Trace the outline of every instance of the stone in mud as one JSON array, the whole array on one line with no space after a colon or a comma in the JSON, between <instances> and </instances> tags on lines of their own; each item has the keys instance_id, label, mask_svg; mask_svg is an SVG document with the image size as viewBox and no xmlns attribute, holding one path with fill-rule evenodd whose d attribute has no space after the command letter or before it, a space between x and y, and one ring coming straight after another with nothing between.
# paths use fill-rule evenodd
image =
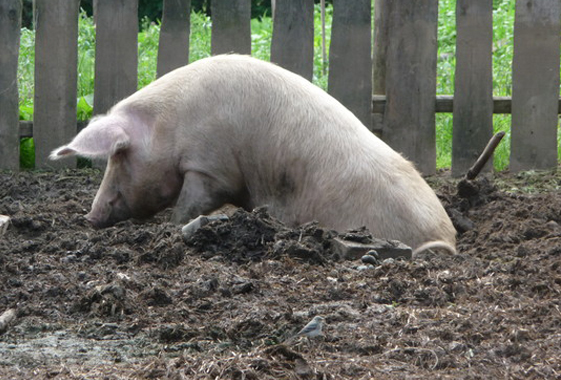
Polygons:
<instances>
[{"instance_id":1,"label":"stone in mud","mask_svg":"<svg viewBox=\"0 0 561 380\"><path fill-rule=\"evenodd\" d=\"M381 261L390 258L403 258L408 260L412 258L412 248L398 241L372 238L367 243L344 240L340 238L334 238L332 245L333 249L343 258L349 260L355 260L360 258L369 251L373 250L377 252Z\"/></svg>"},{"instance_id":2,"label":"stone in mud","mask_svg":"<svg viewBox=\"0 0 561 380\"><path fill-rule=\"evenodd\" d=\"M9 217L5 215L0 215L0 236L4 235L6 233L8 226L10 222L10 217Z\"/></svg>"}]
</instances>

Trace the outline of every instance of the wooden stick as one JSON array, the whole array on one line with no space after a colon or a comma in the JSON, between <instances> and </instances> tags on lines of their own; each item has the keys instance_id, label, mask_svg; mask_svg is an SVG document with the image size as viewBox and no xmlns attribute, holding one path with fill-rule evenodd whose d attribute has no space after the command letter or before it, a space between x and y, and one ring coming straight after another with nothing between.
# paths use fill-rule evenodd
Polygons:
<instances>
[{"instance_id":1,"label":"wooden stick","mask_svg":"<svg viewBox=\"0 0 561 380\"><path fill-rule=\"evenodd\" d=\"M7 309L0 317L0 334L5 332L9 326L16 318L16 310L14 309Z\"/></svg>"},{"instance_id":2,"label":"wooden stick","mask_svg":"<svg viewBox=\"0 0 561 380\"><path fill-rule=\"evenodd\" d=\"M475 163L468 171L466 175L466 179L471 180L475 179L494 152L496 148L504 136L506 132L502 131L493 136L488 143L482 153L479 157Z\"/></svg>"}]
</instances>

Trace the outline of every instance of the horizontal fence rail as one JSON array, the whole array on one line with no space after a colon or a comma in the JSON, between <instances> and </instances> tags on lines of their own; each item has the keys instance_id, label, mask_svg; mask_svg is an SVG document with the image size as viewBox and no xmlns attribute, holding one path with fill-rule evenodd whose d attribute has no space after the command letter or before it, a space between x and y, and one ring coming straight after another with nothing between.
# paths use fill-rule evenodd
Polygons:
<instances>
[{"instance_id":1,"label":"horizontal fence rail","mask_svg":"<svg viewBox=\"0 0 561 380\"><path fill-rule=\"evenodd\" d=\"M512 114L510 167L512 171L551 168L557 165L557 132L561 110L559 83L561 32L561 2L557 0L519 0L516 4L514 32L513 84L512 97L492 97L492 71L493 0L456 0L456 69L453 95L436 95L438 0L375 0L374 19L375 34L372 41L372 0L334 0L329 61L328 92L353 112L365 125L416 164L425 175L435 173L435 112L453 113L452 174L463 175L493 133L493 114ZM2 0L0 4L0 169L18 170L19 164L19 140L24 137L34 137L36 149L36 167L72 166L75 162L64 161L54 164L45 159L51 149L65 143L87 123L76 121L76 60L78 0L36 0L35 121L18 121L17 65L22 12L20 0ZM94 9L96 22L96 44L94 114L104 113L114 104L138 89L138 0L96 0ZM314 23L312 0L296 0L288 2L277 2L273 14L273 31L270 60L311 80L313 71ZM211 54L234 52L248 54L251 50L251 0L212 0L212 23ZM190 0L164 0L157 63L157 77L189 62Z\"/></svg>"},{"instance_id":2,"label":"horizontal fence rail","mask_svg":"<svg viewBox=\"0 0 561 380\"><path fill-rule=\"evenodd\" d=\"M512 97L492 97L492 114L512 114ZM454 96L450 95L438 95L435 99L435 105L434 112L439 113L454 113ZM374 95L372 105L372 113L377 114L384 114L386 105L386 95ZM561 98L558 98L557 103L558 104L557 113L561 115Z\"/></svg>"},{"instance_id":3,"label":"horizontal fence rail","mask_svg":"<svg viewBox=\"0 0 561 380\"><path fill-rule=\"evenodd\" d=\"M435 113L452 113L454 108L454 97L450 95L438 95L435 100ZM509 97L493 97L493 114L511 114L512 106L512 99ZM372 114L384 114L386 105L386 96L382 95L374 95L372 102ZM19 134L20 138L33 137L33 121L19 121ZM77 132L84 128L88 123L89 121L77 121ZM558 100L558 114L561 114L561 97ZM382 132L380 130L376 132Z\"/></svg>"}]
</instances>

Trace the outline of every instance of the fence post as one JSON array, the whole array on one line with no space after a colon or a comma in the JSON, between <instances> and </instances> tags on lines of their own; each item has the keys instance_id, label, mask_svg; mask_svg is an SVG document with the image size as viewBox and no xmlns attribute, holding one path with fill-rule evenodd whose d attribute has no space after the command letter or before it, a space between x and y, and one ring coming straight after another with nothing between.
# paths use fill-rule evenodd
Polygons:
<instances>
[{"instance_id":1,"label":"fence post","mask_svg":"<svg viewBox=\"0 0 561 380\"><path fill-rule=\"evenodd\" d=\"M35 146L35 168L51 167L55 168L75 166L75 160L48 161L48 156L53 149L68 142L76 134L77 68L77 50L79 6L79 0L36 0L36 13L35 74L34 121L33 131Z\"/></svg>"},{"instance_id":2,"label":"fence post","mask_svg":"<svg viewBox=\"0 0 561 380\"><path fill-rule=\"evenodd\" d=\"M227 53L251 54L251 4L250 0L211 0L212 25L211 46L211 54L215 55Z\"/></svg>"},{"instance_id":3,"label":"fence post","mask_svg":"<svg viewBox=\"0 0 561 380\"><path fill-rule=\"evenodd\" d=\"M314 36L314 7L313 0L294 0L290 1L279 1L276 5L273 23L273 34L271 44L271 61L293 72L298 74L311 81L313 76Z\"/></svg>"},{"instance_id":4,"label":"fence post","mask_svg":"<svg viewBox=\"0 0 561 380\"><path fill-rule=\"evenodd\" d=\"M559 70L560 63L561 5L560 0L525 0L516 2L514 33L513 82L510 170L514 172L531 169L545 169L557 167L557 136L559 87L560 83Z\"/></svg>"},{"instance_id":5,"label":"fence post","mask_svg":"<svg viewBox=\"0 0 561 380\"><path fill-rule=\"evenodd\" d=\"M371 0L334 0L331 42L329 54L329 63L328 92L357 116L366 127L371 128L372 108L372 70L371 47Z\"/></svg>"},{"instance_id":6,"label":"fence post","mask_svg":"<svg viewBox=\"0 0 561 380\"><path fill-rule=\"evenodd\" d=\"M386 65L386 87L387 99L384 118L384 140L395 149L414 162L419 170L427 176L436 173L435 110L438 0L393 0L389 20L389 37Z\"/></svg>"},{"instance_id":7,"label":"fence post","mask_svg":"<svg viewBox=\"0 0 561 380\"><path fill-rule=\"evenodd\" d=\"M456 24L457 30L455 84L453 111L453 128L452 175L457 177L465 174L473 164L482 152L493 133L493 118L492 47L493 35L492 22L493 0L458 0L456 7ZM486 166L487 171L493 167L491 158Z\"/></svg>"},{"instance_id":8,"label":"fence post","mask_svg":"<svg viewBox=\"0 0 561 380\"><path fill-rule=\"evenodd\" d=\"M159 42L157 68L157 76L160 77L166 73L189 63L189 45L190 23L190 6L191 0L164 0L162 21Z\"/></svg>"},{"instance_id":9,"label":"fence post","mask_svg":"<svg viewBox=\"0 0 561 380\"><path fill-rule=\"evenodd\" d=\"M19 108L17 78L17 74L20 38L22 5L20 0L9 0L0 2L0 53L0 97L0 169L19 170L19 146L20 142L19 129Z\"/></svg>"},{"instance_id":10,"label":"fence post","mask_svg":"<svg viewBox=\"0 0 561 380\"><path fill-rule=\"evenodd\" d=\"M115 104L137 90L138 43L138 0L96 0L96 53L94 91L94 114L105 113Z\"/></svg>"}]
</instances>

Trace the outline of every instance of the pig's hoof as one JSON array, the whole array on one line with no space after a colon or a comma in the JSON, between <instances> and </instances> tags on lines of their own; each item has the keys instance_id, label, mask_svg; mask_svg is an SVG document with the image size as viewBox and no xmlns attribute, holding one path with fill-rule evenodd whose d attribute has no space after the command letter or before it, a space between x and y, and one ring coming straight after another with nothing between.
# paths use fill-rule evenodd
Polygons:
<instances>
[{"instance_id":1,"label":"pig's hoof","mask_svg":"<svg viewBox=\"0 0 561 380\"><path fill-rule=\"evenodd\" d=\"M218 214L214 215L207 216L201 215L191 221L182 228L182 234L184 241L189 240L196 232L198 230L205 225L211 222L216 221L228 221L229 219L227 215L223 214Z\"/></svg>"}]
</instances>

